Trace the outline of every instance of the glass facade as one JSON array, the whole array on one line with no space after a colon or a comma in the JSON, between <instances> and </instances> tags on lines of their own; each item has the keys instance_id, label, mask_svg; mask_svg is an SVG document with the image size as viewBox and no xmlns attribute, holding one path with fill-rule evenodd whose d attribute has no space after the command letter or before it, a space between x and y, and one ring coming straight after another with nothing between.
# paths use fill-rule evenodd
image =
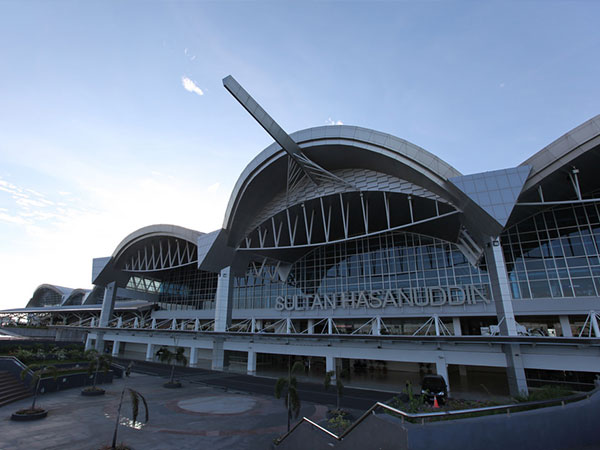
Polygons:
<instances>
[{"instance_id":1,"label":"glass facade","mask_svg":"<svg viewBox=\"0 0 600 450\"><path fill-rule=\"evenodd\" d=\"M267 263L263 266L252 262L245 276L234 278L233 306L240 309L263 308L275 308L276 297L329 294L347 292L388 290L466 285L474 285L490 298L489 280L484 263L478 268L472 266L454 244L434 238L416 234L396 232L317 247L294 264L285 282L280 281L275 264Z\"/></svg>"},{"instance_id":2,"label":"glass facade","mask_svg":"<svg viewBox=\"0 0 600 450\"><path fill-rule=\"evenodd\" d=\"M501 237L513 299L581 297L597 296L600 291L600 215L598 202L584 205L576 205L560 206L540 212L506 230Z\"/></svg>"},{"instance_id":3,"label":"glass facade","mask_svg":"<svg viewBox=\"0 0 600 450\"><path fill-rule=\"evenodd\" d=\"M213 309L217 285L218 274L199 271L194 264L185 267L156 272L152 275L140 274L131 276L126 288L158 295L158 304L162 309Z\"/></svg>"}]
</instances>

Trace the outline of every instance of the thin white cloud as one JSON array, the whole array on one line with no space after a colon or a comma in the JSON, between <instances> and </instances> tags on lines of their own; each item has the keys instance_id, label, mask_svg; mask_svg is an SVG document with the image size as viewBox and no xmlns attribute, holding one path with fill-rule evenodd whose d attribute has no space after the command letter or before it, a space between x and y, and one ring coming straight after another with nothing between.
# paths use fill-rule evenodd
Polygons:
<instances>
[{"instance_id":1,"label":"thin white cloud","mask_svg":"<svg viewBox=\"0 0 600 450\"><path fill-rule=\"evenodd\" d=\"M343 122L339 120L336 121L329 117L326 122L327 125L343 125Z\"/></svg>"},{"instance_id":2,"label":"thin white cloud","mask_svg":"<svg viewBox=\"0 0 600 450\"><path fill-rule=\"evenodd\" d=\"M190 92L195 93L201 96L204 95L202 90L198 87L194 81L187 77L183 76L182 79L182 84L184 88L185 89Z\"/></svg>"}]
</instances>

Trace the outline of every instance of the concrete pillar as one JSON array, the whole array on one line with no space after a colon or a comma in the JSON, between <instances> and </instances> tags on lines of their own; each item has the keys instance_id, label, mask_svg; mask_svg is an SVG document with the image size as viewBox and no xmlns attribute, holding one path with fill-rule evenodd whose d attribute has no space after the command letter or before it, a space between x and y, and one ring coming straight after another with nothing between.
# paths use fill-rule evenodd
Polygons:
<instances>
[{"instance_id":1,"label":"concrete pillar","mask_svg":"<svg viewBox=\"0 0 600 450\"><path fill-rule=\"evenodd\" d=\"M506 270L503 252L498 240L493 240L486 245L485 254L492 291L493 300L496 310L501 335L515 336L518 335L510 291L510 287Z\"/></svg>"},{"instance_id":2,"label":"concrete pillar","mask_svg":"<svg viewBox=\"0 0 600 450\"><path fill-rule=\"evenodd\" d=\"M446 384L448 388L448 396L450 396L450 387L448 373L447 366L445 358L441 355L438 355L438 357L436 361L436 372L437 374L442 376L446 382Z\"/></svg>"},{"instance_id":3,"label":"concrete pillar","mask_svg":"<svg viewBox=\"0 0 600 450\"><path fill-rule=\"evenodd\" d=\"M122 328L123 324L122 316L119 316L117 320L117 328Z\"/></svg>"},{"instance_id":4,"label":"concrete pillar","mask_svg":"<svg viewBox=\"0 0 600 450\"><path fill-rule=\"evenodd\" d=\"M441 333L440 332L439 320L440 320L437 314L433 316L433 320L435 329L436 336L440 336Z\"/></svg>"},{"instance_id":5,"label":"concrete pillar","mask_svg":"<svg viewBox=\"0 0 600 450\"><path fill-rule=\"evenodd\" d=\"M250 375L255 375L256 373L256 352L252 351L248 351L247 364L247 373Z\"/></svg>"},{"instance_id":6,"label":"concrete pillar","mask_svg":"<svg viewBox=\"0 0 600 450\"><path fill-rule=\"evenodd\" d=\"M99 323L99 327L106 328L113 315L117 289L116 282L112 282L107 285L105 289L101 312Z\"/></svg>"},{"instance_id":7,"label":"concrete pillar","mask_svg":"<svg viewBox=\"0 0 600 450\"><path fill-rule=\"evenodd\" d=\"M251 333L255 333L256 331L256 320L253 316L253 318L251 318Z\"/></svg>"},{"instance_id":8,"label":"concrete pillar","mask_svg":"<svg viewBox=\"0 0 600 450\"><path fill-rule=\"evenodd\" d=\"M194 331L199 331L200 327L200 322L198 318L196 318L194 324Z\"/></svg>"},{"instance_id":9,"label":"concrete pillar","mask_svg":"<svg viewBox=\"0 0 600 450\"><path fill-rule=\"evenodd\" d=\"M336 358L335 358L331 356L326 356L326 372L335 371L336 369L336 365L335 367L336 362ZM335 378L335 374L332 378L333 379Z\"/></svg>"},{"instance_id":10,"label":"concrete pillar","mask_svg":"<svg viewBox=\"0 0 600 450\"><path fill-rule=\"evenodd\" d=\"M151 328L154 329L156 329L156 318L152 318L151 324Z\"/></svg>"},{"instance_id":11,"label":"concrete pillar","mask_svg":"<svg viewBox=\"0 0 600 450\"><path fill-rule=\"evenodd\" d=\"M492 291L493 300L496 310L501 335L517 336L517 324L515 319L507 272L503 252L498 240L492 240L486 245L485 254ZM507 377L511 396L523 395L527 395L528 391L522 359L520 353L520 345L503 345L507 363Z\"/></svg>"},{"instance_id":12,"label":"concrete pillar","mask_svg":"<svg viewBox=\"0 0 600 450\"><path fill-rule=\"evenodd\" d=\"M94 327L96 326L96 322L95 317L92 317L90 323L90 327Z\"/></svg>"},{"instance_id":13,"label":"concrete pillar","mask_svg":"<svg viewBox=\"0 0 600 450\"><path fill-rule=\"evenodd\" d=\"M186 322L185 320L181 322L180 329L183 331L187 330L186 329Z\"/></svg>"},{"instance_id":14,"label":"concrete pillar","mask_svg":"<svg viewBox=\"0 0 600 450\"><path fill-rule=\"evenodd\" d=\"M139 328L139 319L136 317L134 320L134 328Z\"/></svg>"},{"instance_id":15,"label":"concrete pillar","mask_svg":"<svg viewBox=\"0 0 600 450\"><path fill-rule=\"evenodd\" d=\"M328 330L328 334L333 334L333 322L332 318L328 318L327 320Z\"/></svg>"},{"instance_id":16,"label":"concrete pillar","mask_svg":"<svg viewBox=\"0 0 600 450\"><path fill-rule=\"evenodd\" d=\"M572 331L570 323L569 318L568 316L560 315L559 318L563 337L572 337Z\"/></svg>"},{"instance_id":17,"label":"concrete pillar","mask_svg":"<svg viewBox=\"0 0 600 450\"><path fill-rule=\"evenodd\" d=\"M197 349L196 347L192 347L190 348L189 365L191 367L197 367Z\"/></svg>"},{"instance_id":18,"label":"concrete pillar","mask_svg":"<svg viewBox=\"0 0 600 450\"><path fill-rule=\"evenodd\" d=\"M510 394L513 396L520 395L528 395L528 388L519 344L508 344L503 346L507 362L507 375Z\"/></svg>"},{"instance_id":19,"label":"concrete pillar","mask_svg":"<svg viewBox=\"0 0 600 450\"><path fill-rule=\"evenodd\" d=\"M286 318L286 329L285 333L288 334L290 334L292 330L292 325L290 317Z\"/></svg>"},{"instance_id":20,"label":"concrete pillar","mask_svg":"<svg viewBox=\"0 0 600 450\"><path fill-rule=\"evenodd\" d=\"M232 305L231 296L233 289L233 278L230 267L226 267L219 273L215 300L215 320L214 331L219 332L226 332L231 323Z\"/></svg>"},{"instance_id":21,"label":"concrete pillar","mask_svg":"<svg viewBox=\"0 0 600 450\"><path fill-rule=\"evenodd\" d=\"M314 334L314 319L308 319L308 323L307 332L309 334Z\"/></svg>"},{"instance_id":22,"label":"concrete pillar","mask_svg":"<svg viewBox=\"0 0 600 450\"><path fill-rule=\"evenodd\" d=\"M460 317L453 317L453 323L454 335L457 336L462 336L462 331L461 326Z\"/></svg>"},{"instance_id":23,"label":"concrete pillar","mask_svg":"<svg viewBox=\"0 0 600 450\"><path fill-rule=\"evenodd\" d=\"M150 343L148 343L147 346L145 360L148 361L153 361L154 359L154 345Z\"/></svg>"},{"instance_id":24,"label":"concrete pillar","mask_svg":"<svg viewBox=\"0 0 600 450\"><path fill-rule=\"evenodd\" d=\"M224 347L224 340L221 338L216 338L213 340L212 361L211 366L212 370L221 371L225 370L226 366L226 361Z\"/></svg>"},{"instance_id":25,"label":"concrete pillar","mask_svg":"<svg viewBox=\"0 0 600 450\"><path fill-rule=\"evenodd\" d=\"M260 332L262 330L263 326L263 320L261 319L257 319L256 322L256 332Z\"/></svg>"},{"instance_id":26,"label":"concrete pillar","mask_svg":"<svg viewBox=\"0 0 600 450\"><path fill-rule=\"evenodd\" d=\"M371 329L372 335L376 335L377 336L381 335L381 319L378 315L373 319Z\"/></svg>"},{"instance_id":27,"label":"concrete pillar","mask_svg":"<svg viewBox=\"0 0 600 450\"><path fill-rule=\"evenodd\" d=\"M590 311L590 320L593 331L595 337L600 337L600 329L597 318L597 315L595 311Z\"/></svg>"},{"instance_id":28,"label":"concrete pillar","mask_svg":"<svg viewBox=\"0 0 600 450\"><path fill-rule=\"evenodd\" d=\"M88 351L88 350L92 349L92 339L90 334L88 333L86 337L86 340L85 344L84 351Z\"/></svg>"},{"instance_id":29,"label":"concrete pillar","mask_svg":"<svg viewBox=\"0 0 600 450\"><path fill-rule=\"evenodd\" d=\"M172 330L176 330L177 326L177 321L174 317L172 320L171 327Z\"/></svg>"},{"instance_id":30,"label":"concrete pillar","mask_svg":"<svg viewBox=\"0 0 600 450\"><path fill-rule=\"evenodd\" d=\"M114 357L118 357L119 353L120 342L115 340L113 343L112 356Z\"/></svg>"}]
</instances>

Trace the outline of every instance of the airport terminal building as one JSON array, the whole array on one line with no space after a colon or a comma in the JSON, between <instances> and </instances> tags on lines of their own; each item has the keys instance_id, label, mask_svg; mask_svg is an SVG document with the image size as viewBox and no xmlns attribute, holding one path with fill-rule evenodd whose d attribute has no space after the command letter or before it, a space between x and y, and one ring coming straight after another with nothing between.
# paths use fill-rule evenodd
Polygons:
<instances>
[{"instance_id":1,"label":"airport terminal building","mask_svg":"<svg viewBox=\"0 0 600 450\"><path fill-rule=\"evenodd\" d=\"M366 367L381 373L434 371L444 376L451 386L477 369L500 371L511 394L523 392L540 380L556 379L583 384L600 369L600 333L596 311L600 310L600 180L595 171L600 167L600 115L588 120L515 167L466 175L418 146L391 135L354 126L322 126L288 134L229 76L223 84L276 141L257 155L241 173L231 195L221 229L206 233L171 225L150 225L126 236L110 257L93 259L93 291L74 290L48 285L40 286L25 309L3 311L4 315L25 314L58 327L74 327L88 332L87 346L110 347L113 354L151 360L160 346L185 347L190 363L220 370L236 363L252 374L289 356L307 361L316 372L342 367L357 373Z\"/></svg>"}]
</instances>

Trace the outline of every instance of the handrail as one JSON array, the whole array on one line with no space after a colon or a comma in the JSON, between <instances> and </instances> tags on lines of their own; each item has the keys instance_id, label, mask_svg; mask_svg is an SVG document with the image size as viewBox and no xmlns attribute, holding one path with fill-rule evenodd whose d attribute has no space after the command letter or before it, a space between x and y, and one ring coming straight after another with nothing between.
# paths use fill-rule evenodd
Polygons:
<instances>
[{"instance_id":1,"label":"handrail","mask_svg":"<svg viewBox=\"0 0 600 450\"><path fill-rule=\"evenodd\" d=\"M464 415L482 412L485 413L505 410L509 415L511 409L519 409L531 407L539 407L548 406L559 403L563 406L568 403L588 399L600 390L598 386L593 391L553 399L494 406L449 411L445 411L426 413L409 413L398 409L380 402L377 402L372 406L352 424L339 436L335 434L305 417L304 417L277 441L277 445L289 436L301 423L306 422L321 431L340 441L361 423L378 408L382 408L401 416L402 424L407 419L416 420L421 419L421 424L424 424L426 419L438 417L447 417L452 418Z\"/></svg>"}]
</instances>

